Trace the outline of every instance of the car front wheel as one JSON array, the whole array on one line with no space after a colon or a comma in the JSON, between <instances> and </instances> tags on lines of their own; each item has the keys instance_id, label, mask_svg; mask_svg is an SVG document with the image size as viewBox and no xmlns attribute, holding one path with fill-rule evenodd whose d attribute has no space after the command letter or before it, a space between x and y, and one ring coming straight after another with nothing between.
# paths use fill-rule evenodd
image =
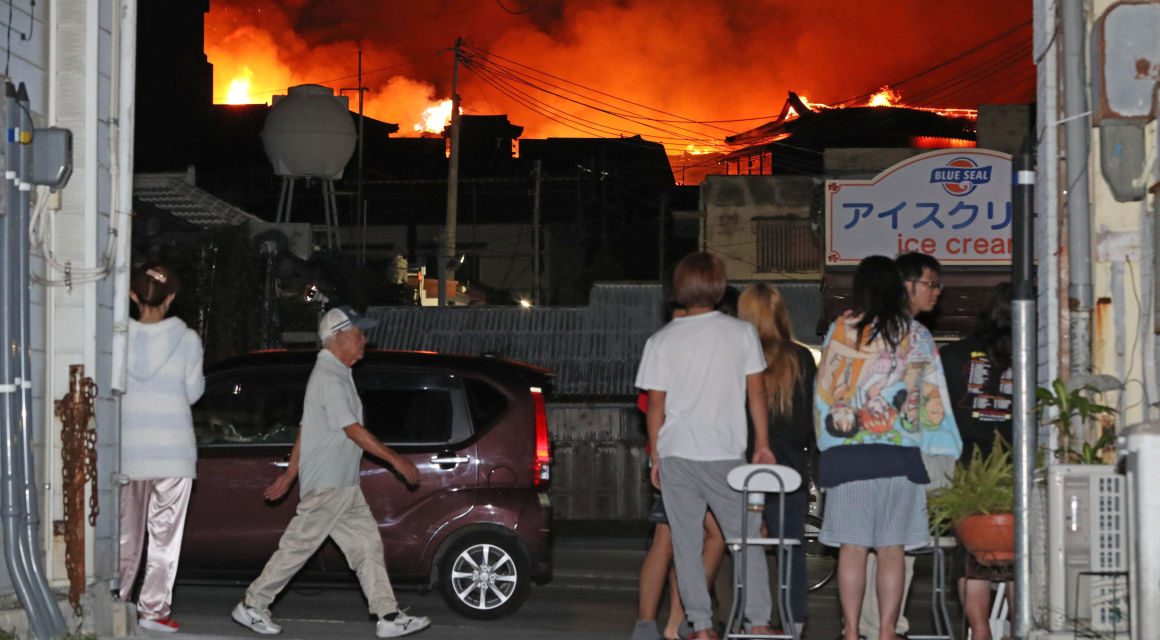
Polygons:
<instances>
[{"instance_id":1,"label":"car front wheel","mask_svg":"<svg viewBox=\"0 0 1160 640\"><path fill-rule=\"evenodd\" d=\"M515 539L498 534L484 532L469 535L451 545L441 562L439 578L441 592L448 605L460 615L478 619L495 619L512 613L522 604L530 586L530 571L528 564Z\"/></svg>"}]
</instances>

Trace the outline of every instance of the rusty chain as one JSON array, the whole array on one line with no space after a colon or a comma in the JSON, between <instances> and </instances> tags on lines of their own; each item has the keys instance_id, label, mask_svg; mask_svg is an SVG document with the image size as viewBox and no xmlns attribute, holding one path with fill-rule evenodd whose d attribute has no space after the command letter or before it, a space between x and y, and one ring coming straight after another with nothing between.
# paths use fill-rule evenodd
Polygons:
<instances>
[{"instance_id":1,"label":"rusty chain","mask_svg":"<svg viewBox=\"0 0 1160 640\"><path fill-rule=\"evenodd\" d=\"M69 391L64 398L55 402L55 414L61 421L62 468L63 476L63 511L65 526L65 563L70 585L69 600L75 611L80 612L80 595L84 592L85 574L84 490L86 482L92 483L88 504L89 510L88 523L94 527L98 513L96 431L93 424L95 398L97 394L97 386L90 377L84 377L84 365L70 365L69 370Z\"/></svg>"}]
</instances>

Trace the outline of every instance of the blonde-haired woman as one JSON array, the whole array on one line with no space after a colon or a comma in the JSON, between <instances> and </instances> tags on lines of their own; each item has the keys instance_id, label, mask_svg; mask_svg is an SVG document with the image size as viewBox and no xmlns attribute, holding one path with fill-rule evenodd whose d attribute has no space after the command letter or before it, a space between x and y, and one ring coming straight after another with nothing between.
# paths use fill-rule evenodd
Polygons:
<instances>
[{"instance_id":1,"label":"blonde-haired woman","mask_svg":"<svg viewBox=\"0 0 1160 640\"><path fill-rule=\"evenodd\" d=\"M768 409L768 425L770 446L779 464L792 467L803 475L803 486L785 497L785 536L804 540L804 524L808 506L808 476L809 460L815 437L813 427L812 404L816 366L812 355L808 349L794 341L788 310L780 293L775 287L761 283L751 285L742 292L738 302L738 316L756 327L767 365L763 373ZM798 545L792 551L790 584L792 617L800 635L807 616L806 560L804 545ZM779 515L777 501L766 502L764 519L769 531L777 531Z\"/></svg>"}]
</instances>

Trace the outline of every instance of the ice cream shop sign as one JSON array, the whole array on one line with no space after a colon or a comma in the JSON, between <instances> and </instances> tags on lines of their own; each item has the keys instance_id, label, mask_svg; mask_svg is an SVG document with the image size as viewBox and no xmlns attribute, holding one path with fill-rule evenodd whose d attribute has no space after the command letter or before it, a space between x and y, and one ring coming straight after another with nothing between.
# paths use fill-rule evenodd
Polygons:
<instances>
[{"instance_id":1,"label":"ice cream shop sign","mask_svg":"<svg viewBox=\"0 0 1160 640\"><path fill-rule=\"evenodd\" d=\"M1011 156L998 152L979 149L946 149L911 157L885 170L871 180L831 180L826 182L826 265L853 265L869 255L894 255L914 251L930 254L945 264L1000 266L1010 262L1012 209L1011 196Z\"/></svg>"}]
</instances>

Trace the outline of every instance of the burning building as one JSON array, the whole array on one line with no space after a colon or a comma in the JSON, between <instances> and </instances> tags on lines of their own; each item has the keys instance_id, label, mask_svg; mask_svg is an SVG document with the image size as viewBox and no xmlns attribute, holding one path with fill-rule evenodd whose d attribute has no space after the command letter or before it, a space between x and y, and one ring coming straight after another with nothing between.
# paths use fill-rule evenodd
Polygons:
<instances>
[{"instance_id":1,"label":"burning building","mask_svg":"<svg viewBox=\"0 0 1160 640\"><path fill-rule=\"evenodd\" d=\"M723 157L727 175L708 176L700 189L701 246L724 257L730 281L773 281L798 288L811 282L821 329L848 304L853 267L827 266L826 180L845 179L874 179L881 171L935 149L986 149L1013 154L1030 128L1028 105L983 106L978 110L915 108L886 104L835 108L812 104L791 93L777 119L725 140L743 147ZM994 284L1008 277L1006 265L982 264L947 267L942 280L948 287L936 315L922 319L944 336L966 330ZM931 251L921 246L901 248L891 243L874 246L872 252L892 256L910 250ZM811 334L799 337L807 342L817 338Z\"/></svg>"},{"instance_id":2,"label":"burning building","mask_svg":"<svg viewBox=\"0 0 1160 640\"><path fill-rule=\"evenodd\" d=\"M742 147L723 156L719 161L725 165L725 175L769 175L786 174L819 175L824 172L823 151L833 148L955 148L975 146L977 112L972 109L942 109L911 107L897 103L898 95L887 87L869 99L865 105L838 107L809 103L791 91L777 119L747 131L726 137L725 143Z\"/></svg>"}]
</instances>

